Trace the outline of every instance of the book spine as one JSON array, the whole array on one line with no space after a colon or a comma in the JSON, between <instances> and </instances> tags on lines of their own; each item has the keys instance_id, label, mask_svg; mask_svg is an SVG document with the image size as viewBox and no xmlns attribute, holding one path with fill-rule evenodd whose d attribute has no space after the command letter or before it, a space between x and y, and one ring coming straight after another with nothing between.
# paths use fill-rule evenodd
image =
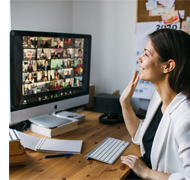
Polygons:
<instances>
[{"instance_id":1,"label":"book spine","mask_svg":"<svg viewBox=\"0 0 190 180\"><path fill-rule=\"evenodd\" d=\"M36 151L40 150L40 149L45 141L47 139L45 138L41 138L37 145L36 145L35 149Z\"/></svg>"},{"instance_id":2,"label":"book spine","mask_svg":"<svg viewBox=\"0 0 190 180\"><path fill-rule=\"evenodd\" d=\"M33 124L30 125L30 130L35 133L43 135L49 137L51 137L51 129L49 129Z\"/></svg>"},{"instance_id":3,"label":"book spine","mask_svg":"<svg viewBox=\"0 0 190 180\"><path fill-rule=\"evenodd\" d=\"M17 133L16 130L12 129L9 129L9 140L17 140L18 139L19 141L20 138Z\"/></svg>"}]
</instances>

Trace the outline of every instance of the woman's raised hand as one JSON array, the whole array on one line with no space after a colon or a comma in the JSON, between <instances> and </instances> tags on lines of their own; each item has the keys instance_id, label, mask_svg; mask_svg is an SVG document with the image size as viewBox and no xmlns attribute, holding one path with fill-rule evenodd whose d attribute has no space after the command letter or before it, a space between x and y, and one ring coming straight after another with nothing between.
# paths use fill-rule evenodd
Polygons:
<instances>
[{"instance_id":1,"label":"woman's raised hand","mask_svg":"<svg viewBox=\"0 0 190 180\"><path fill-rule=\"evenodd\" d=\"M127 87L125 88L120 97L120 100L121 106L124 105L130 105L130 101L132 97L136 87L139 80L139 76L137 72L138 71L135 71L131 80Z\"/></svg>"}]
</instances>

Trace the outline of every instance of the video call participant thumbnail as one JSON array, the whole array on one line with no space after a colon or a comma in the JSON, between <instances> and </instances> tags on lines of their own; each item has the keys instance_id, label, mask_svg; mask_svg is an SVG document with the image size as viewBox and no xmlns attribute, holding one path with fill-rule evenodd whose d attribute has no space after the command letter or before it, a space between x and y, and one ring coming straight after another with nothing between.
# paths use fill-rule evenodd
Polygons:
<instances>
[{"instance_id":1,"label":"video call participant thumbnail","mask_svg":"<svg viewBox=\"0 0 190 180\"><path fill-rule=\"evenodd\" d=\"M33 68L31 63L30 63L27 69L28 72L33 72Z\"/></svg>"},{"instance_id":2,"label":"video call participant thumbnail","mask_svg":"<svg viewBox=\"0 0 190 180\"><path fill-rule=\"evenodd\" d=\"M75 81L74 86L80 86L80 80L78 79L76 79L76 83Z\"/></svg>"},{"instance_id":3,"label":"video call participant thumbnail","mask_svg":"<svg viewBox=\"0 0 190 180\"><path fill-rule=\"evenodd\" d=\"M75 39L73 38L65 38L64 43L64 48L76 47L75 46Z\"/></svg>"},{"instance_id":4,"label":"video call participant thumbnail","mask_svg":"<svg viewBox=\"0 0 190 180\"><path fill-rule=\"evenodd\" d=\"M51 68L52 70L61 69L62 68L61 64L62 66L62 60L60 59L52 59L51 62Z\"/></svg>"},{"instance_id":5,"label":"video call participant thumbnail","mask_svg":"<svg viewBox=\"0 0 190 180\"><path fill-rule=\"evenodd\" d=\"M77 67L82 67L82 62L83 61L79 60L78 61Z\"/></svg>"},{"instance_id":6,"label":"video call participant thumbnail","mask_svg":"<svg viewBox=\"0 0 190 180\"><path fill-rule=\"evenodd\" d=\"M41 76L41 81L47 81L47 76L46 76L44 71L42 71Z\"/></svg>"},{"instance_id":7,"label":"video call participant thumbnail","mask_svg":"<svg viewBox=\"0 0 190 180\"><path fill-rule=\"evenodd\" d=\"M46 61L47 60L37 60L37 71L45 70L44 69L45 65Z\"/></svg>"},{"instance_id":8,"label":"video call participant thumbnail","mask_svg":"<svg viewBox=\"0 0 190 180\"><path fill-rule=\"evenodd\" d=\"M71 78L70 72L68 70L67 73L65 76L65 78Z\"/></svg>"},{"instance_id":9,"label":"video call participant thumbnail","mask_svg":"<svg viewBox=\"0 0 190 180\"><path fill-rule=\"evenodd\" d=\"M57 49L53 48L51 50L51 59L60 59L63 53L63 49L59 49L55 48Z\"/></svg>"},{"instance_id":10,"label":"video call participant thumbnail","mask_svg":"<svg viewBox=\"0 0 190 180\"><path fill-rule=\"evenodd\" d=\"M77 48L81 48L82 49L83 48L84 40L85 39L81 39L75 38L75 47Z\"/></svg>"},{"instance_id":11,"label":"video call participant thumbnail","mask_svg":"<svg viewBox=\"0 0 190 180\"><path fill-rule=\"evenodd\" d=\"M71 68L67 68L69 69L65 69L64 72L64 77L67 78L73 78L74 76L74 70Z\"/></svg>"},{"instance_id":12,"label":"video call participant thumbnail","mask_svg":"<svg viewBox=\"0 0 190 180\"><path fill-rule=\"evenodd\" d=\"M82 85L82 77L75 77L74 80L74 87L76 87L77 85L77 87Z\"/></svg>"},{"instance_id":13,"label":"video call participant thumbnail","mask_svg":"<svg viewBox=\"0 0 190 180\"><path fill-rule=\"evenodd\" d=\"M56 69L54 72L54 80L57 80L65 78L64 77L64 72L61 68L60 70Z\"/></svg>"},{"instance_id":14,"label":"video call participant thumbnail","mask_svg":"<svg viewBox=\"0 0 190 180\"><path fill-rule=\"evenodd\" d=\"M44 70L50 70L50 68L49 61L47 60L45 60L45 65L41 68Z\"/></svg>"},{"instance_id":15,"label":"video call participant thumbnail","mask_svg":"<svg viewBox=\"0 0 190 180\"><path fill-rule=\"evenodd\" d=\"M55 90L59 90L60 88L57 82L58 81L53 82L55 83L52 89Z\"/></svg>"},{"instance_id":16,"label":"video call participant thumbnail","mask_svg":"<svg viewBox=\"0 0 190 180\"><path fill-rule=\"evenodd\" d=\"M67 87L67 88L71 88L72 87L70 82L69 80Z\"/></svg>"},{"instance_id":17,"label":"video call participant thumbnail","mask_svg":"<svg viewBox=\"0 0 190 180\"><path fill-rule=\"evenodd\" d=\"M31 86L31 84L27 84L27 88L25 90L25 94L29 95L36 94L36 92L34 90Z\"/></svg>"},{"instance_id":18,"label":"video call participant thumbnail","mask_svg":"<svg viewBox=\"0 0 190 180\"><path fill-rule=\"evenodd\" d=\"M50 48L51 40L51 38L49 37L38 37L37 40L37 47L44 48Z\"/></svg>"},{"instance_id":19,"label":"video call participant thumbnail","mask_svg":"<svg viewBox=\"0 0 190 180\"><path fill-rule=\"evenodd\" d=\"M37 93L47 92L50 91L50 84L47 80L47 82L38 82L37 85L37 91L36 89Z\"/></svg>"},{"instance_id":20,"label":"video call participant thumbnail","mask_svg":"<svg viewBox=\"0 0 190 180\"><path fill-rule=\"evenodd\" d=\"M37 41L37 37L31 37L33 38L24 36L23 39L23 48L36 48Z\"/></svg>"},{"instance_id":21,"label":"video call participant thumbnail","mask_svg":"<svg viewBox=\"0 0 190 180\"><path fill-rule=\"evenodd\" d=\"M67 79L63 79L63 84L64 88L69 88L73 87L74 82L74 78L65 78Z\"/></svg>"},{"instance_id":22,"label":"video call participant thumbnail","mask_svg":"<svg viewBox=\"0 0 190 180\"><path fill-rule=\"evenodd\" d=\"M79 58L83 57L83 53L82 49L78 48L80 49L76 48L78 49L75 49L75 57L79 57Z\"/></svg>"},{"instance_id":23,"label":"video call participant thumbnail","mask_svg":"<svg viewBox=\"0 0 190 180\"><path fill-rule=\"evenodd\" d=\"M82 74L82 70L83 72L82 68L74 68L74 76L81 76Z\"/></svg>"},{"instance_id":24,"label":"video call participant thumbnail","mask_svg":"<svg viewBox=\"0 0 190 180\"><path fill-rule=\"evenodd\" d=\"M37 70L37 64L36 60L32 60L34 61L23 61L22 64L22 72L27 73L28 72L32 72Z\"/></svg>"},{"instance_id":25,"label":"video call participant thumbnail","mask_svg":"<svg viewBox=\"0 0 190 180\"><path fill-rule=\"evenodd\" d=\"M47 48L42 49L44 48L38 48L37 51L37 59L51 59L51 49Z\"/></svg>"},{"instance_id":26,"label":"video call participant thumbnail","mask_svg":"<svg viewBox=\"0 0 190 180\"><path fill-rule=\"evenodd\" d=\"M26 78L25 83L34 83L35 81L35 75L34 77L32 72L30 72L26 74Z\"/></svg>"},{"instance_id":27,"label":"video call participant thumbnail","mask_svg":"<svg viewBox=\"0 0 190 180\"><path fill-rule=\"evenodd\" d=\"M37 74L37 82L46 81L48 80L47 76L48 72L46 71L38 71Z\"/></svg>"},{"instance_id":28,"label":"video call participant thumbnail","mask_svg":"<svg viewBox=\"0 0 190 180\"><path fill-rule=\"evenodd\" d=\"M36 58L35 59L36 53L36 49L24 49L23 54L24 60L35 60Z\"/></svg>"},{"instance_id":29,"label":"video call participant thumbnail","mask_svg":"<svg viewBox=\"0 0 190 180\"><path fill-rule=\"evenodd\" d=\"M74 49L72 48L68 48L66 52L66 57L69 58L73 58L74 56Z\"/></svg>"},{"instance_id":30,"label":"video call participant thumbnail","mask_svg":"<svg viewBox=\"0 0 190 180\"><path fill-rule=\"evenodd\" d=\"M62 38L54 38L54 41L52 38L52 47L55 48L63 48L63 43Z\"/></svg>"}]
</instances>

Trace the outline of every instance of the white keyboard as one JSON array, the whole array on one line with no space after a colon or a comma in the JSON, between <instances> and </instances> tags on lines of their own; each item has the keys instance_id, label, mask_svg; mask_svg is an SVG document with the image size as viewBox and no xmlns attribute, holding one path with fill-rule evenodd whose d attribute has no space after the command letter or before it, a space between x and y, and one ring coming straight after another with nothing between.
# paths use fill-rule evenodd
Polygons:
<instances>
[{"instance_id":1,"label":"white keyboard","mask_svg":"<svg viewBox=\"0 0 190 180\"><path fill-rule=\"evenodd\" d=\"M113 138L109 137L106 137L103 141L92 150L86 155L85 156L86 159L90 158L93 159L110 164L113 164L122 153L125 150L129 144L129 142L127 142Z\"/></svg>"}]
</instances>

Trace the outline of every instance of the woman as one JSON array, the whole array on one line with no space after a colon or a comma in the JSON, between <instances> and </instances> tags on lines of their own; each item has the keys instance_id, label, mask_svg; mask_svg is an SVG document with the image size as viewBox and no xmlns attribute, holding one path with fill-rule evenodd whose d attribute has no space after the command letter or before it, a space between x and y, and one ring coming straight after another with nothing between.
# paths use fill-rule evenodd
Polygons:
<instances>
[{"instance_id":1,"label":"woman","mask_svg":"<svg viewBox=\"0 0 190 180\"><path fill-rule=\"evenodd\" d=\"M25 79L25 83L34 83L34 79L32 73L33 72L29 72L29 73L26 80Z\"/></svg>"},{"instance_id":2,"label":"woman","mask_svg":"<svg viewBox=\"0 0 190 180\"><path fill-rule=\"evenodd\" d=\"M33 72L33 68L31 62L28 67L28 72Z\"/></svg>"},{"instance_id":3,"label":"woman","mask_svg":"<svg viewBox=\"0 0 190 180\"><path fill-rule=\"evenodd\" d=\"M190 83L189 79L190 75L190 36L182 31L167 29L161 29L150 34L149 39L142 55L137 60L140 64L140 73L139 75L135 72L131 81L125 89L120 97L120 101L126 126L132 138L133 143L140 144L142 157L141 158L134 155L130 155L121 157L121 161L132 169L134 174L131 177L138 175L134 178L165 180L163 179L175 180L190 179L190 99ZM146 117L144 121L139 120L133 111L130 102L132 96L139 79L152 82L154 85L156 90L151 99L147 112Z\"/></svg>"}]
</instances>

